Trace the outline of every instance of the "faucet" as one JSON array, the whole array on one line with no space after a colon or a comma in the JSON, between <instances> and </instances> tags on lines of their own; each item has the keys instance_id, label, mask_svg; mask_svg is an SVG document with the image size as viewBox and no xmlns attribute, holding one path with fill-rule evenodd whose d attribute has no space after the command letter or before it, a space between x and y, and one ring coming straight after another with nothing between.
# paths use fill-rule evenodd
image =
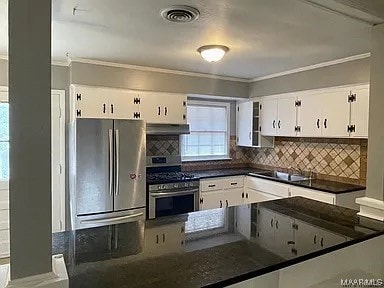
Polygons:
<instances>
[{"instance_id":1,"label":"faucet","mask_svg":"<svg viewBox=\"0 0 384 288\"><path fill-rule=\"evenodd\" d=\"M288 174L290 170L292 173L292 171L295 172L295 171L299 173L298 175L303 175L303 171L304 172L302 169L291 166L289 166L288 169Z\"/></svg>"}]
</instances>

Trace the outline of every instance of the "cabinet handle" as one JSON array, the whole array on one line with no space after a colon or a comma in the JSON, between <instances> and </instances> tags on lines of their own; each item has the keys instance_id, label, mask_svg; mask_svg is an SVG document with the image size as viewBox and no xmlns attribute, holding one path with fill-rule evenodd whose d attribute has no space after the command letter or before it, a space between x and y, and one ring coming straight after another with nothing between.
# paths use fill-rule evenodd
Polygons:
<instances>
[{"instance_id":1,"label":"cabinet handle","mask_svg":"<svg viewBox=\"0 0 384 288\"><path fill-rule=\"evenodd\" d=\"M215 184L211 184L207 186L210 188L212 188L216 186Z\"/></svg>"},{"instance_id":2,"label":"cabinet handle","mask_svg":"<svg viewBox=\"0 0 384 288\"><path fill-rule=\"evenodd\" d=\"M244 191L242 194L242 198L244 198Z\"/></svg>"},{"instance_id":3,"label":"cabinet handle","mask_svg":"<svg viewBox=\"0 0 384 288\"><path fill-rule=\"evenodd\" d=\"M163 243L165 243L166 239L165 234L163 234Z\"/></svg>"},{"instance_id":4,"label":"cabinet handle","mask_svg":"<svg viewBox=\"0 0 384 288\"><path fill-rule=\"evenodd\" d=\"M226 207L229 207L229 204L227 199L226 202Z\"/></svg>"},{"instance_id":5,"label":"cabinet handle","mask_svg":"<svg viewBox=\"0 0 384 288\"><path fill-rule=\"evenodd\" d=\"M103 107L103 113L106 113L106 104L104 102Z\"/></svg>"},{"instance_id":6,"label":"cabinet handle","mask_svg":"<svg viewBox=\"0 0 384 288\"><path fill-rule=\"evenodd\" d=\"M165 114L166 117L167 115L167 107L164 108Z\"/></svg>"},{"instance_id":7,"label":"cabinet handle","mask_svg":"<svg viewBox=\"0 0 384 288\"><path fill-rule=\"evenodd\" d=\"M248 195L250 194L246 193L246 197L248 200Z\"/></svg>"},{"instance_id":8,"label":"cabinet handle","mask_svg":"<svg viewBox=\"0 0 384 288\"><path fill-rule=\"evenodd\" d=\"M317 244L317 235L315 235L313 240L314 244Z\"/></svg>"},{"instance_id":9,"label":"cabinet handle","mask_svg":"<svg viewBox=\"0 0 384 288\"><path fill-rule=\"evenodd\" d=\"M273 128L277 128L275 127L276 121L277 120L273 120Z\"/></svg>"},{"instance_id":10,"label":"cabinet handle","mask_svg":"<svg viewBox=\"0 0 384 288\"><path fill-rule=\"evenodd\" d=\"M159 235L156 235L156 244L160 243L159 242Z\"/></svg>"},{"instance_id":11,"label":"cabinet handle","mask_svg":"<svg viewBox=\"0 0 384 288\"><path fill-rule=\"evenodd\" d=\"M161 107L158 107L158 115L161 115Z\"/></svg>"},{"instance_id":12,"label":"cabinet handle","mask_svg":"<svg viewBox=\"0 0 384 288\"><path fill-rule=\"evenodd\" d=\"M324 128L327 128L327 119L325 119L324 122Z\"/></svg>"},{"instance_id":13,"label":"cabinet handle","mask_svg":"<svg viewBox=\"0 0 384 288\"><path fill-rule=\"evenodd\" d=\"M291 250L292 254L297 255L298 253L297 249L293 248Z\"/></svg>"},{"instance_id":14,"label":"cabinet handle","mask_svg":"<svg viewBox=\"0 0 384 288\"><path fill-rule=\"evenodd\" d=\"M272 228L274 227L273 224L273 219L272 217L271 222L270 224Z\"/></svg>"},{"instance_id":15,"label":"cabinet handle","mask_svg":"<svg viewBox=\"0 0 384 288\"><path fill-rule=\"evenodd\" d=\"M222 200L220 200L220 207L221 209L223 205L222 204Z\"/></svg>"},{"instance_id":16,"label":"cabinet handle","mask_svg":"<svg viewBox=\"0 0 384 288\"><path fill-rule=\"evenodd\" d=\"M114 106L115 105L111 104L111 112L113 115L114 111Z\"/></svg>"},{"instance_id":17,"label":"cabinet handle","mask_svg":"<svg viewBox=\"0 0 384 288\"><path fill-rule=\"evenodd\" d=\"M320 129L320 119L317 119L317 128Z\"/></svg>"},{"instance_id":18,"label":"cabinet handle","mask_svg":"<svg viewBox=\"0 0 384 288\"><path fill-rule=\"evenodd\" d=\"M229 184L233 186L239 184L236 182L232 182Z\"/></svg>"},{"instance_id":19,"label":"cabinet handle","mask_svg":"<svg viewBox=\"0 0 384 288\"><path fill-rule=\"evenodd\" d=\"M278 123L278 127L280 130L281 126L281 121L279 119Z\"/></svg>"},{"instance_id":20,"label":"cabinet handle","mask_svg":"<svg viewBox=\"0 0 384 288\"><path fill-rule=\"evenodd\" d=\"M279 222L277 220L275 223L276 229L279 229Z\"/></svg>"},{"instance_id":21,"label":"cabinet handle","mask_svg":"<svg viewBox=\"0 0 384 288\"><path fill-rule=\"evenodd\" d=\"M295 245L295 241L290 241L292 240L288 241L287 240L287 245Z\"/></svg>"},{"instance_id":22,"label":"cabinet handle","mask_svg":"<svg viewBox=\"0 0 384 288\"><path fill-rule=\"evenodd\" d=\"M321 247L324 247L324 240L322 236L320 243Z\"/></svg>"}]
</instances>

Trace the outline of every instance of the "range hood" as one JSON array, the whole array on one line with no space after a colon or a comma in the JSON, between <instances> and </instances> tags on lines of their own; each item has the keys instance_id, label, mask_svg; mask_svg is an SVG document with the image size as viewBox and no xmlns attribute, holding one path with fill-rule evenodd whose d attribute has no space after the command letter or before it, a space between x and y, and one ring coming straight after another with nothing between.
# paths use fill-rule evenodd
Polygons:
<instances>
[{"instance_id":1,"label":"range hood","mask_svg":"<svg viewBox=\"0 0 384 288\"><path fill-rule=\"evenodd\" d=\"M190 134L189 124L153 124L147 123L146 129L146 134L149 135L173 135Z\"/></svg>"}]
</instances>

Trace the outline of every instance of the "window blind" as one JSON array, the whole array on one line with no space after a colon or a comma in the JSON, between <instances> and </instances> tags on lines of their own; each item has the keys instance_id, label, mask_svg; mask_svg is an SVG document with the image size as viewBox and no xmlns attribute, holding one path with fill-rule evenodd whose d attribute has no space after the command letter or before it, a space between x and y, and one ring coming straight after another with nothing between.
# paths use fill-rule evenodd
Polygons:
<instances>
[{"instance_id":1,"label":"window blind","mask_svg":"<svg viewBox=\"0 0 384 288\"><path fill-rule=\"evenodd\" d=\"M190 126L190 135L183 135L181 149L183 159L203 159L228 158L228 147L229 131L228 118L229 113L228 105L226 105L188 104L187 110L187 119Z\"/></svg>"}]
</instances>

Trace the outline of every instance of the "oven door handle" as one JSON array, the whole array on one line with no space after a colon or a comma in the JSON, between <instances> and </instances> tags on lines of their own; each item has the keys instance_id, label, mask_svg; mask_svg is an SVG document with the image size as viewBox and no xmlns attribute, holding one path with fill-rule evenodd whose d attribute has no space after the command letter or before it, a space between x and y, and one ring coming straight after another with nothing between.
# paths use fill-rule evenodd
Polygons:
<instances>
[{"instance_id":1,"label":"oven door handle","mask_svg":"<svg viewBox=\"0 0 384 288\"><path fill-rule=\"evenodd\" d=\"M157 192L155 193L151 192L150 195L151 197L158 198L163 197L176 196L180 196L185 195L194 194L199 192L199 189L193 189L189 190L177 192Z\"/></svg>"}]
</instances>

